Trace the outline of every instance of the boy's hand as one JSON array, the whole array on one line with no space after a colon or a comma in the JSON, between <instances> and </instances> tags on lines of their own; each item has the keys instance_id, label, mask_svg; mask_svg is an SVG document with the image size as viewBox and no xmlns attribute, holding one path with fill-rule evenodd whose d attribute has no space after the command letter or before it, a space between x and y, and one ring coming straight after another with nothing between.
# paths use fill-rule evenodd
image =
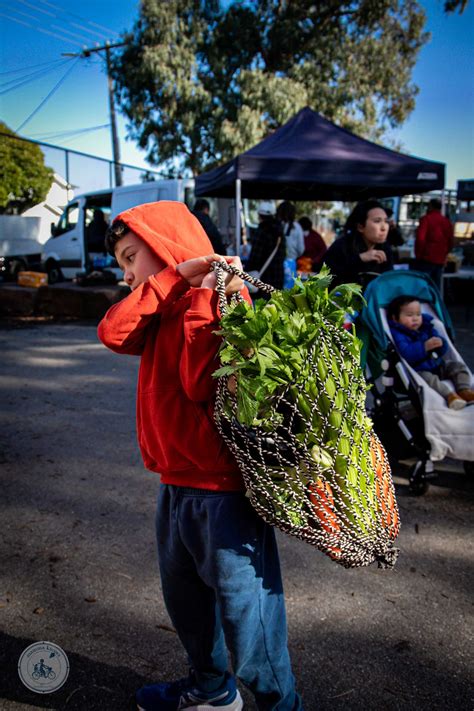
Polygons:
<instances>
[{"instance_id":1,"label":"boy's hand","mask_svg":"<svg viewBox=\"0 0 474 711\"><path fill-rule=\"evenodd\" d=\"M426 341L425 344L425 350L428 351L434 350L434 349L442 347L443 343L441 338L437 337L432 337Z\"/></svg>"},{"instance_id":2,"label":"boy's hand","mask_svg":"<svg viewBox=\"0 0 474 711\"><path fill-rule=\"evenodd\" d=\"M177 265L176 269L187 282L192 286L197 287L201 286L204 278L209 274L211 262L226 259L216 254L212 254L207 256L190 259Z\"/></svg>"},{"instance_id":3,"label":"boy's hand","mask_svg":"<svg viewBox=\"0 0 474 711\"><path fill-rule=\"evenodd\" d=\"M242 266L240 258L236 256L223 256L216 254L212 254L204 257L194 258L178 264L176 268L183 278L186 279L191 286L204 288L215 289L216 285L216 276L214 272L209 272L212 261L224 261L237 267L242 270ZM226 285L226 296L241 290L244 283L239 277L227 274L225 279Z\"/></svg>"},{"instance_id":4,"label":"boy's hand","mask_svg":"<svg viewBox=\"0 0 474 711\"><path fill-rule=\"evenodd\" d=\"M225 281L226 287L225 292L227 297L228 296L240 291L244 285L243 280L236 276L231 274L226 274ZM203 288L216 289L217 280L215 272L211 272L206 275L202 281L201 286ZM228 263L242 270L242 264L239 256L226 257L219 257L220 260L224 259Z\"/></svg>"}]
</instances>

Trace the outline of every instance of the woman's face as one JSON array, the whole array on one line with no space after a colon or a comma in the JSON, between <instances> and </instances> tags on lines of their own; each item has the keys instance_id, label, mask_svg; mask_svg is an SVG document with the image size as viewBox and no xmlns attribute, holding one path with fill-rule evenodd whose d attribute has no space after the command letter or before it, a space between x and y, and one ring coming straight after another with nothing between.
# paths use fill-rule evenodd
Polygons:
<instances>
[{"instance_id":1,"label":"woman's face","mask_svg":"<svg viewBox=\"0 0 474 711\"><path fill-rule=\"evenodd\" d=\"M359 224L357 228L368 246L385 243L387 237L389 228L389 221L385 212L382 208L373 208L368 212L366 221L364 225Z\"/></svg>"}]
</instances>

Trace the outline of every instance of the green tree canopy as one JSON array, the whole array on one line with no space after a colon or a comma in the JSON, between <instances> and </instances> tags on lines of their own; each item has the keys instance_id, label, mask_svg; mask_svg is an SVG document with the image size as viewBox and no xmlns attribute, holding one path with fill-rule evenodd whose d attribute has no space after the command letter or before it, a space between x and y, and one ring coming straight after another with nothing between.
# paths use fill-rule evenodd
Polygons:
<instances>
[{"instance_id":1,"label":"green tree canopy","mask_svg":"<svg viewBox=\"0 0 474 711\"><path fill-rule=\"evenodd\" d=\"M113 69L119 103L128 120L129 135L147 152L149 161L179 171L187 169L195 173L228 159L255 144L307 105L339 125L368 138L377 139L389 128L401 124L413 109L418 88L412 83L411 74L419 51L429 36L424 30L425 14L416 0L342 0L298 0L263 0L251 2L219 2L215 0L142 0L138 19L123 51L115 57Z\"/></svg>"},{"instance_id":2,"label":"green tree canopy","mask_svg":"<svg viewBox=\"0 0 474 711\"><path fill-rule=\"evenodd\" d=\"M447 13L451 13L459 11L459 14L462 14L466 8L468 4L468 0L446 0L444 4L444 11Z\"/></svg>"},{"instance_id":3,"label":"green tree canopy","mask_svg":"<svg viewBox=\"0 0 474 711\"><path fill-rule=\"evenodd\" d=\"M50 189L53 178L53 171L44 165L44 157L38 145L29 142L8 137L16 134L2 122L0 122L0 213L18 214L43 201Z\"/></svg>"}]
</instances>

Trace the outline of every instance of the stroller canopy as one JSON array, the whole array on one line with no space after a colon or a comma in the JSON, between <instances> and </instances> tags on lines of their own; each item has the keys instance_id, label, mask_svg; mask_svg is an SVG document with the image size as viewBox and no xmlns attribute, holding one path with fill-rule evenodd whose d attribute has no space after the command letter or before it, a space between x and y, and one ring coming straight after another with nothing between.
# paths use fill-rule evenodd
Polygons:
<instances>
[{"instance_id":1,"label":"stroller canopy","mask_svg":"<svg viewBox=\"0 0 474 711\"><path fill-rule=\"evenodd\" d=\"M382 197L424 192L444 188L445 165L394 151L359 137L327 120L307 106L285 124L255 146L223 165L197 177L195 191L196 196L222 197L235 197L235 179L241 179L241 196L245 198L305 200L360 200L369 197Z\"/></svg>"},{"instance_id":2,"label":"stroller canopy","mask_svg":"<svg viewBox=\"0 0 474 711\"><path fill-rule=\"evenodd\" d=\"M407 270L394 270L382 274L371 282L366 289L364 295L367 303L361 313L360 318L363 324L367 327L381 349L385 351L387 340L380 314L380 309L386 308L394 298L404 295L411 296L420 301L429 303L443 322L448 333L452 337L453 329L450 317L437 288L429 276L422 272Z\"/></svg>"}]
</instances>

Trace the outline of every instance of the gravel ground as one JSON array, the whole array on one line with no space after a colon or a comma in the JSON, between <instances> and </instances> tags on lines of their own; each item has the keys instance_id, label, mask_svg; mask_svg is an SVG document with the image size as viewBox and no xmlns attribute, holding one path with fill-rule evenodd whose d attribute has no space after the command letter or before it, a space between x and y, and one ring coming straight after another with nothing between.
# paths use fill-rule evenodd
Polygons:
<instances>
[{"instance_id":1,"label":"gravel ground","mask_svg":"<svg viewBox=\"0 0 474 711\"><path fill-rule=\"evenodd\" d=\"M93 323L7 322L0 329L2 367L0 374L1 419L0 646L2 654L0 709L8 711L39 708L87 711L133 709L133 691L145 682L185 674L185 658L162 603L155 556L153 520L158 479L143 469L135 438L134 417L137 359L111 354L97 342ZM305 543L279 534L287 602L290 649L306 711L473 709L472 640L472 538L474 482L464 472L460 463L448 460L437 467L438 476L424 497L410 497L407 490L406 467L401 465L394 471L402 522L399 562L392 572L372 568L346 571ZM17 672L18 658L26 646L41 639L56 643L68 653L71 671L64 687L52 694L36 694L22 685ZM469 312L457 308L458 346L474 366L474 346ZM255 705L244 690L245 709L254 711Z\"/></svg>"}]
</instances>

